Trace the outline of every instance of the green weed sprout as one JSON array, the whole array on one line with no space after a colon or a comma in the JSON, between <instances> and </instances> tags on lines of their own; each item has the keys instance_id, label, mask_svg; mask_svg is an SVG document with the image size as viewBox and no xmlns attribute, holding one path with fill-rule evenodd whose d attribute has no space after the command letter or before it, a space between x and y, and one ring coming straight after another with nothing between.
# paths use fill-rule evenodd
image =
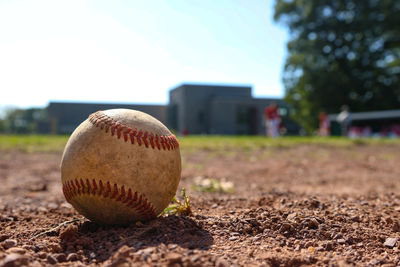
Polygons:
<instances>
[{"instance_id":1,"label":"green weed sprout","mask_svg":"<svg viewBox=\"0 0 400 267\"><path fill-rule=\"evenodd\" d=\"M184 188L182 188L181 195L183 200L182 201L178 200L174 195L174 197L171 204L162 212L160 216L165 215L179 215L188 216L192 215L192 213L190 203L190 197L186 195L186 192Z\"/></svg>"}]
</instances>

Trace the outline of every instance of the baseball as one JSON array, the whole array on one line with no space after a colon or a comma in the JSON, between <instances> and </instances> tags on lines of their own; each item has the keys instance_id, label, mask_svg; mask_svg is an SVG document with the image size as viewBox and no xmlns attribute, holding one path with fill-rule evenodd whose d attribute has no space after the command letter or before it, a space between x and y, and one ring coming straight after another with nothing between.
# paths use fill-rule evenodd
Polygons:
<instances>
[{"instance_id":1,"label":"baseball","mask_svg":"<svg viewBox=\"0 0 400 267\"><path fill-rule=\"evenodd\" d=\"M67 142L61 161L61 175L63 192L67 201L73 205L76 210L90 220L100 223L122 225L154 218L166 208L174 196L180 179L181 169L181 160L179 146L177 139L160 121L145 113L138 111L126 109L112 109L93 113L76 128Z\"/></svg>"}]
</instances>

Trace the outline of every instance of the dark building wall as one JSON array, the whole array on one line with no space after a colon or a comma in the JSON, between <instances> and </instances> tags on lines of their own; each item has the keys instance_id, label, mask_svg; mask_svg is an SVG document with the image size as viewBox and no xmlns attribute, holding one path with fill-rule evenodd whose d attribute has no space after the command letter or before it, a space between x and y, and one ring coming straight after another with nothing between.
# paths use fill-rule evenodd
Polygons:
<instances>
[{"instance_id":1,"label":"dark building wall","mask_svg":"<svg viewBox=\"0 0 400 267\"><path fill-rule=\"evenodd\" d=\"M245 135L260 135L265 134L266 130L264 120L264 109L273 102L277 103L280 109L285 109L286 107L281 99L270 99L254 98L248 99L226 98L219 97L212 100L211 114L212 112L211 120L212 120L210 132L214 134Z\"/></svg>"},{"instance_id":2,"label":"dark building wall","mask_svg":"<svg viewBox=\"0 0 400 267\"><path fill-rule=\"evenodd\" d=\"M86 103L51 102L47 108L47 112L50 123L51 132L59 134L70 134L82 122L87 119L90 114L99 110L103 110L121 108L138 110L147 113L156 118L165 124L166 122L166 106L162 105L146 105L112 104Z\"/></svg>"},{"instance_id":3,"label":"dark building wall","mask_svg":"<svg viewBox=\"0 0 400 267\"><path fill-rule=\"evenodd\" d=\"M215 97L224 97L240 99L251 99L251 87L239 86L200 85L199 85L184 84L171 90L170 93L169 110L177 110L176 115L169 117L168 125L179 133L187 132L190 134L206 134L211 133L211 123L212 119L211 102Z\"/></svg>"},{"instance_id":4,"label":"dark building wall","mask_svg":"<svg viewBox=\"0 0 400 267\"><path fill-rule=\"evenodd\" d=\"M243 86L194 85L190 84L184 84L171 90L169 96L169 106L159 105L111 104L85 103L51 102L47 108L48 117L50 124L51 133L65 134L69 134L92 113L101 110L120 108L124 108L138 110L149 114L156 118L168 126L168 128L178 134L224 134L235 135L248 134L252 135L257 134L265 134L264 115L264 108L275 101L281 109L287 109L287 105L280 99L253 98L251 94L251 87ZM290 134L296 134L299 129L298 125L289 120L290 119L281 113L282 119Z\"/></svg>"},{"instance_id":5,"label":"dark building wall","mask_svg":"<svg viewBox=\"0 0 400 267\"><path fill-rule=\"evenodd\" d=\"M186 107L184 89L182 88L177 88L174 90L170 91L168 109L167 107L168 113L168 126L171 130L176 131L179 133L181 132L184 126L184 121L185 117L184 115L186 111Z\"/></svg>"}]
</instances>

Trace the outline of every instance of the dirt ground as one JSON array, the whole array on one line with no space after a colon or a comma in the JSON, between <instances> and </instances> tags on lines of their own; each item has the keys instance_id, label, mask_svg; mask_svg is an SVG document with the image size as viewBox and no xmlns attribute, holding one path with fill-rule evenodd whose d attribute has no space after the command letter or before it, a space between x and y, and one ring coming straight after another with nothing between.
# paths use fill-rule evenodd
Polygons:
<instances>
[{"instance_id":1,"label":"dirt ground","mask_svg":"<svg viewBox=\"0 0 400 267\"><path fill-rule=\"evenodd\" d=\"M32 154L17 152L0 152L0 266L46 266L50 265L69 266L237 266L300 266L304 265L327 266L400 266L400 150L399 145L358 145L342 147L334 146L301 145L289 148L271 148L253 151L238 150L182 152L183 169L180 187L185 187L191 199L192 216L169 216L146 222L123 227L102 226L83 219L65 200L61 190L59 164L62 153ZM195 191L194 182L205 179L232 182L234 192L230 193Z\"/></svg>"}]
</instances>

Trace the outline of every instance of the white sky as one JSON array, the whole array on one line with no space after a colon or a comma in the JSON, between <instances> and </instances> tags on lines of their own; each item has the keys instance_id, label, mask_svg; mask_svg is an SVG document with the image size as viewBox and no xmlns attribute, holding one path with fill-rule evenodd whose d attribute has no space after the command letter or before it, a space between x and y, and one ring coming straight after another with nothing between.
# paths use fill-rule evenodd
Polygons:
<instances>
[{"instance_id":1,"label":"white sky","mask_svg":"<svg viewBox=\"0 0 400 267\"><path fill-rule=\"evenodd\" d=\"M87 1L83 0L55 1L14 1L0 0L0 108L11 106L25 107L34 106L46 106L49 101L73 101L139 103L168 103L168 90L184 82L252 85L255 97L272 96L283 96L281 77L285 53L286 30L272 22L273 0L215 0L189 1L182 0L160 1Z\"/></svg>"}]
</instances>

